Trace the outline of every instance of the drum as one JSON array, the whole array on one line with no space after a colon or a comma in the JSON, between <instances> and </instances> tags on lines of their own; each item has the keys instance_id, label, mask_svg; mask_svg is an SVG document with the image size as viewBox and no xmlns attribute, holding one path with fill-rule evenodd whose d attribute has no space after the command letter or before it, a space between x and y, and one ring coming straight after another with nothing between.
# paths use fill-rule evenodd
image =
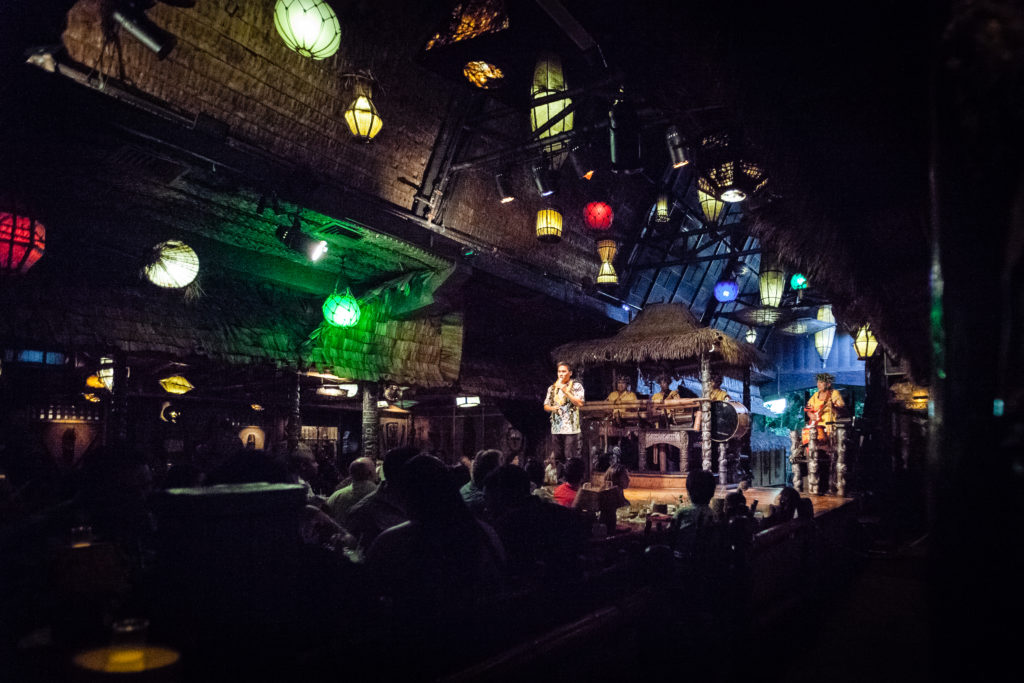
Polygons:
<instances>
[{"instance_id":1,"label":"drum","mask_svg":"<svg viewBox=\"0 0 1024 683\"><path fill-rule=\"evenodd\" d=\"M820 444L824 444L826 440L826 433L824 427L820 425L816 425L812 427L816 430L815 440ZM807 426L802 429L801 443L805 445L809 443L812 426Z\"/></svg>"},{"instance_id":2,"label":"drum","mask_svg":"<svg viewBox=\"0 0 1024 683\"><path fill-rule=\"evenodd\" d=\"M748 432L750 425L750 416L748 411L742 403L731 401L712 401L711 406L711 436L713 442L723 442L735 438L740 438Z\"/></svg>"}]
</instances>

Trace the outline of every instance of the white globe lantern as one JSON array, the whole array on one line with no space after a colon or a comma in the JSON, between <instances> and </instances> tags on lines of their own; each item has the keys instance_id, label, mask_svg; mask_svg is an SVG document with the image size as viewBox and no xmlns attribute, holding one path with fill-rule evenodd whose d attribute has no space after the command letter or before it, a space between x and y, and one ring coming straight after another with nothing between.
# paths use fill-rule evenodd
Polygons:
<instances>
[{"instance_id":1,"label":"white globe lantern","mask_svg":"<svg viewBox=\"0 0 1024 683\"><path fill-rule=\"evenodd\" d=\"M151 261L144 267L144 273L148 280L159 287L170 288L184 288L193 282L199 273L199 260L194 250L186 244L177 240L169 240L156 245L153 249Z\"/></svg>"}]
</instances>

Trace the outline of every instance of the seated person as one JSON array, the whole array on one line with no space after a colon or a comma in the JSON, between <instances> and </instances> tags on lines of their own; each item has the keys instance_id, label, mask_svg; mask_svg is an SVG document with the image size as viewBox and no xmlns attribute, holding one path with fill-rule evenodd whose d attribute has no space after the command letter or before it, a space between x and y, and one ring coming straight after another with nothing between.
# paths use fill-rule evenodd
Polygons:
<instances>
[{"instance_id":1,"label":"seated person","mask_svg":"<svg viewBox=\"0 0 1024 683\"><path fill-rule=\"evenodd\" d=\"M595 489L587 485L580 491L575 500L572 507L586 512L597 512L599 522L607 528L608 533L613 533L616 527L616 513L619 508L630 506L629 502L624 495L624 490L629 487L630 480L628 470L623 464L616 464L606 471L601 488Z\"/></svg>"},{"instance_id":2,"label":"seated person","mask_svg":"<svg viewBox=\"0 0 1024 683\"><path fill-rule=\"evenodd\" d=\"M726 391L721 388L723 377L719 374L713 374L710 379L711 387L708 393L708 397L713 401L728 401L732 399ZM700 431L702 424L702 412L698 411L695 418L694 429Z\"/></svg>"},{"instance_id":3,"label":"seated person","mask_svg":"<svg viewBox=\"0 0 1024 683\"><path fill-rule=\"evenodd\" d=\"M656 379L659 386L659 392L655 393L651 398L651 402L658 403L663 402L666 400L676 399L680 398L679 392L675 390L670 390L670 385L671 381L669 377L663 374Z\"/></svg>"},{"instance_id":4,"label":"seated person","mask_svg":"<svg viewBox=\"0 0 1024 683\"><path fill-rule=\"evenodd\" d=\"M796 513L800 498L799 493L792 487L786 486L779 493L776 498L774 503L769 505L769 510L762 523L763 527L767 528L793 520Z\"/></svg>"},{"instance_id":5,"label":"seated person","mask_svg":"<svg viewBox=\"0 0 1024 683\"><path fill-rule=\"evenodd\" d=\"M490 473L501 465L502 453L496 449L486 449L478 452L474 458L472 464L470 481L463 485L459 491L463 500L472 513L479 516L484 514L484 499L483 482Z\"/></svg>"},{"instance_id":6,"label":"seated person","mask_svg":"<svg viewBox=\"0 0 1024 683\"><path fill-rule=\"evenodd\" d=\"M686 486L690 504L679 509L673 520L671 528L677 531L676 550L676 557L689 557L695 552L696 532L714 525L715 519L710 503L714 496L716 485L714 474L701 470L688 474Z\"/></svg>"},{"instance_id":7,"label":"seated person","mask_svg":"<svg viewBox=\"0 0 1024 683\"><path fill-rule=\"evenodd\" d=\"M616 390L611 392L608 396L606 400L612 403L625 403L638 401L635 393L628 390L628 381L623 377L618 377L616 384Z\"/></svg>"},{"instance_id":8,"label":"seated person","mask_svg":"<svg viewBox=\"0 0 1024 683\"><path fill-rule=\"evenodd\" d=\"M566 507L572 507L578 493L581 488L585 475L585 463L580 457L574 457L569 459L566 465L564 475L564 482L554 489L553 496L555 502Z\"/></svg>"},{"instance_id":9,"label":"seated person","mask_svg":"<svg viewBox=\"0 0 1024 683\"><path fill-rule=\"evenodd\" d=\"M350 464L348 470L351 483L335 491L327 500L325 504L326 509L334 520L340 524L344 524L351 508L358 502L377 489L377 485L374 479L375 473L373 461L369 458L362 457L354 459Z\"/></svg>"}]
</instances>

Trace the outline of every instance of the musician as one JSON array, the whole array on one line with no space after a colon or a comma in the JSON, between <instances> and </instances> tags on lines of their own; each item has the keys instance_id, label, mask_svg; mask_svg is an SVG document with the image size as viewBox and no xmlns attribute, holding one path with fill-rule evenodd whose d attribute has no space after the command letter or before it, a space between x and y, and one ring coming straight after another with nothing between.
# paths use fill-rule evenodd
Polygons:
<instances>
[{"instance_id":1,"label":"musician","mask_svg":"<svg viewBox=\"0 0 1024 683\"><path fill-rule=\"evenodd\" d=\"M567 363L562 362L557 364L557 380L548 389L544 403L544 409L549 413L554 444L554 454L557 461L561 462L580 455L581 425L579 408L584 404L584 387L580 382L572 379L572 370Z\"/></svg>"},{"instance_id":2,"label":"musician","mask_svg":"<svg viewBox=\"0 0 1024 683\"><path fill-rule=\"evenodd\" d=\"M623 377L618 377L616 384L616 390L611 392L607 397L606 401L616 404L621 403L636 402L637 398L636 394L628 389L627 380Z\"/></svg>"},{"instance_id":3,"label":"musician","mask_svg":"<svg viewBox=\"0 0 1024 683\"><path fill-rule=\"evenodd\" d=\"M817 391L808 401L804 410L808 417L812 429L819 425L824 427L826 434L831 436L835 421L840 417L840 413L845 409L845 404L839 391L833 388L834 377L828 373L820 373L816 376L817 384Z\"/></svg>"},{"instance_id":4,"label":"musician","mask_svg":"<svg viewBox=\"0 0 1024 683\"><path fill-rule=\"evenodd\" d=\"M726 391L721 388L723 377L719 374L713 374L710 379L711 388L707 396L713 401L730 401L731 397ZM702 412L698 411L695 416L694 429L700 432L702 423Z\"/></svg>"},{"instance_id":5,"label":"musician","mask_svg":"<svg viewBox=\"0 0 1024 683\"><path fill-rule=\"evenodd\" d=\"M680 398L679 392L675 390L670 390L670 378L666 375L661 375L656 379L659 386L659 392L654 394L651 398L652 403L661 403L667 400L676 399Z\"/></svg>"}]
</instances>

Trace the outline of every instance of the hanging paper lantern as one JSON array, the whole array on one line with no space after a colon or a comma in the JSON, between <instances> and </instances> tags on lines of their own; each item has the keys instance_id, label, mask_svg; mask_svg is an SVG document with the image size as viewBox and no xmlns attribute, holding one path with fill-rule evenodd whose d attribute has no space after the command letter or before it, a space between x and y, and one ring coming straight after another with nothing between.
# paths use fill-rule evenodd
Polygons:
<instances>
[{"instance_id":1,"label":"hanging paper lantern","mask_svg":"<svg viewBox=\"0 0 1024 683\"><path fill-rule=\"evenodd\" d=\"M166 288L180 288L185 287L194 281L199 271L199 260L194 250L186 244L177 240L168 240L157 245L152 249L148 262L143 269L145 275L149 281L158 286Z\"/></svg>"},{"instance_id":2,"label":"hanging paper lantern","mask_svg":"<svg viewBox=\"0 0 1024 683\"><path fill-rule=\"evenodd\" d=\"M711 223L717 223L725 204L717 199L712 193L711 189L706 180L702 178L698 182L698 200L702 211L707 219Z\"/></svg>"},{"instance_id":3,"label":"hanging paper lantern","mask_svg":"<svg viewBox=\"0 0 1024 683\"><path fill-rule=\"evenodd\" d=\"M614 214L610 205L604 202L595 201L587 204L584 209L584 219L588 227L595 230L606 230L610 228L613 222Z\"/></svg>"},{"instance_id":4,"label":"hanging paper lantern","mask_svg":"<svg viewBox=\"0 0 1024 683\"><path fill-rule=\"evenodd\" d=\"M541 140L572 131L574 123L573 111L563 113L572 103L570 97L552 100L531 107L531 129L536 137ZM541 55L536 65L530 91L531 99L536 100L553 96L568 90L564 77L561 62L557 55L546 53ZM551 157L553 168L558 168L567 152L568 142L563 141L545 146L545 153Z\"/></svg>"},{"instance_id":5,"label":"hanging paper lantern","mask_svg":"<svg viewBox=\"0 0 1024 683\"><path fill-rule=\"evenodd\" d=\"M7 212L0 212L0 272L16 272L25 273L41 258L45 250L45 227L32 218Z\"/></svg>"},{"instance_id":6,"label":"hanging paper lantern","mask_svg":"<svg viewBox=\"0 0 1024 683\"><path fill-rule=\"evenodd\" d=\"M670 218L670 204L668 195L665 193L661 193L658 197L655 206L653 218L655 222L662 223L668 222Z\"/></svg>"},{"instance_id":7,"label":"hanging paper lantern","mask_svg":"<svg viewBox=\"0 0 1024 683\"><path fill-rule=\"evenodd\" d=\"M819 308L817 315L817 320L827 323L831 323L830 327L821 330L815 333L814 337L815 341L815 347L822 360L823 368L831 352L835 334L835 319L831 309L831 305L827 305Z\"/></svg>"},{"instance_id":8,"label":"hanging paper lantern","mask_svg":"<svg viewBox=\"0 0 1024 683\"><path fill-rule=\"evenodd\" d=\"M739 289L738 283L732 279L725 278L720 280L715 284L714 291L715 298L720 302L725 303L733 301L738 297Z\"/></svg>"},{"instance_id":9,"label":"hanging paper lantern","mask_svg":"<svg viewBox=\"0 0 1024 683\"><path fill-rule=\"evenodd\" d=\"M179 395L187 393L195 388L185 377L178 375L174 375L159 380L159 383L166 392Z\"/></svg>"},{"instance_id":10,"label":"hanging paper lantern","mask_svg":"<svg viewBox=\"0 0 1024 683\"><path fill-rule=\"evenodd\" d=\"M614 240L602 240L597 242L598 251L601 261L601 265L596 280L597 284L605 285L612 284L618 284L618 276L614 269L612 262L617 251L617 246Z\"/></svg>"},{"instance_id":11,"label":"hanging paper lantern","mask_svg":"<svg viewBox=\"0 0 1024 683\"><path fill-rule=\"evenodd\" d=\"M781 302L785 287L785 273L781 266L774 264L763 259L759 280L760 301L762 306L771 307L778 307Z\"/></svg>"},{"instance_id":12,"label":"hanging paper lantern","mask_svg":"<svg viewBox=\"0 0 1024 683\"><path fill-rule=\"evenodd\" d=\"M806 289L809 283L805 275L798 272L793 275L790 280L790 285L792 289L797 291Z\"/></svg>"},{"instance_id":13,"label":"hanging paper lantern","mask_svg":"<svg viewBox=\"0 0 1024 683\"><path fill-rule=\"evenodd\" d=\"M343 115L352 135L367 143L378 134L382 127L382 120L368 94L359 94Z\"/></svg>"},{"instance_id":14,"label":"hanging paper lantern","mask_svg":"<svg viewBox=\"0 0 1024 683\"><path fill-rule=\"evenodd\" d=\"M857 331L854 341L854 347L860 361L871 357L875 353L878 343L877 339L871 330L869 324L865 323Z\"/></svg>"},{"instance_id":15,"label":"hanging paper lantern","mask_svg":"<svg viewBox=\"0 0 1024 683\"><path fill-rule=\"evenodd\" d=\"M557 211L552 209L543 209L538 211L536 223L536 236L539 241L551 243L556 243L561 241L563 216Z\"/></svg>"},{"instance_id":16,"label":"hanging paper lantern","mask_svg":"<svg viewBox=\"0 0 1024 683\"><path fill-rule=\"evenodd\" d=\"M274 12L274 22L278 33L288 47L303 56L318 60L322 60L335 54L340 46L340 26L338 18L333 9L324 0L277 0Z\"/></svg>"},{"instance_id":17,"label":"hanging paper lantern","mask_svg":"<svg viewBox=\"0 0 1024 683\"><path fill-rule=\"evenodd\" d=\"M358 302L351 293L348 287L343 294L336 292L325 299L322 309L325 321L334 326L347 328L352 327L358 323L361 313Z\"/></svg>"}]
</instances>

